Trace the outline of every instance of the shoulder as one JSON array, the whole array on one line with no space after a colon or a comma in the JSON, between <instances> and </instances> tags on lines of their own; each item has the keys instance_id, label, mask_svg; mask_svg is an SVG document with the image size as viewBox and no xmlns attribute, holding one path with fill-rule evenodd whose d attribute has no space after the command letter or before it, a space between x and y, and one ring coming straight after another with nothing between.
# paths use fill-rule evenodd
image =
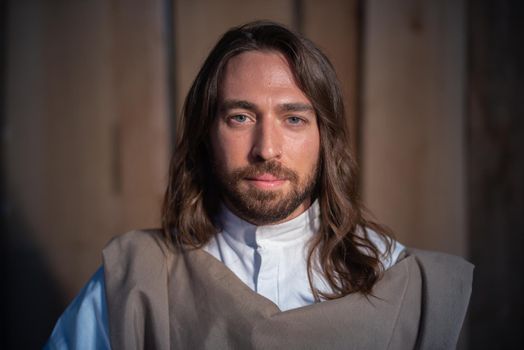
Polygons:
<instances>
[{"instance_id":1,"label":"shoulder","mask_svg":"<svg viewBox=\"0 0 524 350\"><path fill-rule=\"evenodd\" d=\"M423 288L422 292L423 296L422 300L423 314L421 322L421 329L420 348L451 348L457 342L466 313L471 295L474 266L463 258L445 253L406 248L404 257L413 257L419 268Z\"/></svg>"},{"instance_id":2,"label":"shoulder","mask_svg":"<svg viewBox=\"0 0 524 350\"><path fill-rule=\"evenodd\" d=\"M112 344L120 344L120 348L131 348L134 341L138 344L144 344L149 341L146 324L150 322L159 326L157 334L168 335L170 331L164 327L169 324L169 306L167 292L171 260L173 256L168 243L160 230L142 230L130 232L112 239L103 251L106 298L108 313L109 326ZM166 341L169 337L164 337L159 342L157 348L168 348ZM127 336L129 329L133 329L137 332L131 337Z\"/></svg>"},{"instance_id":3,"label":"shoulder","mask_svg":"<svg viewBox=\"0 0 524 350\"><path fill-rule=\"evenodd\" d=\"M172 252L168 242L161 230L153 229L151 230L140 230L132 231L114 238L106 246L103 251L103 262L105 274L106 292L110 288L115 288L115 282L122 283L131 279L133 283L139 278L149 280L151 272L158 271L165 271Z\"/></svg>"},{"instance_id":4,"label":"shoulder","mask_svg":"<svg viewBox=\"0 0 524 350\"><path fill-rule=\"evenodd\" d=\"M129 249L141 251L151 249L158 249L165 250L168 245L167 241L161 229L149 229L145 230L136 230L117 236L110 240L104 249L104 251L116 251L129 250Z\"/></svg>"},{"instance_id":5,"label":"shoulder","mask_svg":"<svg viewBox=\"0 0 524 350\"><path fill-rule=\"evenodd\" d=\"M447 308L451 314L458 313L465 313L468 304L472 289L473 275L474 266L462 257L439 252L422 250L411 248L406 248L405 255L414 257L419 269L424 286L425 296L425 301L428 308L434 307L437 303L439 308Z\"/></svg>"},{"instance_id":6,"label":"shoulder","mask_svg":"<svg viewBox=\"0 0 524 350\"><path fill-rule=\"evenodd\" d=\"M147 230L138 230L132 231L114 238L107 244L103 251L103 259L106 270L110 267L119 266L124 267L144 263L150 265L154 263L161 263L170 254L171 250L169 244L162 231L158 229L151 229Z\"/></svg>"},{"instance_id":7,"label":"shoulder","mask_svg":"<svg viewBox=\"0 0 524 350\"><path fill-rule=\"evenodd\" d=\"M411 248L406 248L405 252L407 256L414 256L420 268L423 278L427 279L427 282L437 285L443 283L460 283L471 286L473 277L473 272L474 266L462 257L440 252L423 250Z\"/></svg>"}]
</instances>

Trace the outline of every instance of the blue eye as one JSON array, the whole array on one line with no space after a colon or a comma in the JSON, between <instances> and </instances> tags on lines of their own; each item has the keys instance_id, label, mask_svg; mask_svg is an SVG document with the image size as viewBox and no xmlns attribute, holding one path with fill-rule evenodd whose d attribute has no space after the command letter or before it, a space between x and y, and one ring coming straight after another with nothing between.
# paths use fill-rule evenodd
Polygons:
<instances>
[{"instance_id":1,"label":"blue eye","mask_svg":"<svg viewBox=\"0 0 524 350\"><path fill-rule=\"evenodd\" d=\"M297 125L303 123L304 121L303 119L295 116L292 116L287 119L289 123L293 125Z\"/></svg>"},{"instance_id":2,"label":"blue eye","mask_svg":"<svg viewBox=\"0 0 524 350\"><path fill-rule=\"evenodd\" d=\"M242 123L246 122L248 120L247 116L243 115L235 115L231 117L231 119L237 122Z\"/></svg>"}]
</instances>

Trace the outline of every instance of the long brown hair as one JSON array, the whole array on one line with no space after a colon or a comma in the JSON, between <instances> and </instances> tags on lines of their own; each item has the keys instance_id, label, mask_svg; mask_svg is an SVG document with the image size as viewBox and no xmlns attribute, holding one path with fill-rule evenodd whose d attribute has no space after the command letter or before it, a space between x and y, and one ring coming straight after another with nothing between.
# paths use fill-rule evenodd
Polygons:
<instances>
[{"instance_id":1,"label":"long brown hair","mask_svg":"<svg viewBox=\"0 0 524 350\"><path fill-rule=\"evenodd\" d=\"M206 244L220 229L214 221L220 199L214 179L209 149L209 131L216 114L220 79L225 66L230 58L243 52L255 50L276 51L284 55L293 71L297 84L313 104L317 116L321 143L318 184L315 192L320 208L320 230L311 243L308 258L308 276L315 299L325 298L332 299L354 292L369 293L382 272L381 253L368 236L366 228L373 229L384 242L387 254L390 250L391 241L385 228L365 218L364 210L358 198L357 174L356 166L350 150L349 133L340 87L334 70L328 59L311 41L275 23L258 21L231 29L222 36L205 61L192 86L185 101L182 118L178 120L176 146L171 162L169 181L164 200L162 222L165 236L176 244L198 248ZM312 283L313 270L317 267L317 258L323 276L332 288L334 293L320 292Z\"/></svg>"}]
</instances>

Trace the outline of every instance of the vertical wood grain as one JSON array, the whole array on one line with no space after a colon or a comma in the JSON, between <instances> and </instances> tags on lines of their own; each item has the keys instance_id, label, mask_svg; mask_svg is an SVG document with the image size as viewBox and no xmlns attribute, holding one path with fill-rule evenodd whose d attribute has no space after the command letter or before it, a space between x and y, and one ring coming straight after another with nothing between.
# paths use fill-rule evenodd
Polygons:
<instances>
[{"instance_id":1,"label":"vertical wood grain","mask_svg":"<svg viewBox=\"0 0 524 350\"><path fill-rule=\"evenodd\" d=\"M465 138L464 125L465 95L465 13L463 1L431 1L405 0L390 2L377 0L367 2L365 37L363 120L363 174L365 200L378 219L391 227L400 241L406 244L423 248L444 251L460 255L467 256L467 225L465 217Z\"/></svg>"}]
</instances>

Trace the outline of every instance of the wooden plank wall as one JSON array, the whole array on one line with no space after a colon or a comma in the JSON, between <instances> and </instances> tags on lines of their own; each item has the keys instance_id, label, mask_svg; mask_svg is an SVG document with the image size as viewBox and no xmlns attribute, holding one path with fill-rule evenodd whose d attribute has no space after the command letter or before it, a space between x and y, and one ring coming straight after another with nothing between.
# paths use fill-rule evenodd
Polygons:
<instances>
[{"instance_id":1,"label":"wooden plank wall","mask_svg":"<svg viewBox=\"0 0 524 350\"><path fill-rule=\"evenodd\" d=\"M522 348L522 306L523 280L520 276L523 217L522 166L523 117L521 104L523 51L516 34L522 32L522 6L516 1L417 1L269 0L239 1L183 0L39 1L8 1L5 40L5 101L2 151L6 198L5 211L10 230L3 237L7 287L3 289L7 319L5 348L39 348L58 315L100 263L100 250L111 236L135 227L158 226L159 207L165 183L170 145L171 115L176 115L194 75L216 39L228 28L254 19L276 20L308 35L329 55L341 79L353 131L360 130L361 143L353 139L363 160L363 195L379 220L391 226L403 243L471 257L477 268L471 314L471 348ZM31 335L27 335L27 323L32 325Z\"/></svg>"},{"instance_id":2,"label":"wooden plank wall","mask_svg":"<svg viewBox=\"0 0 524 350\"><path fill-rule=\"evenodd\" d=\"M5 286L9 302L6 306L8 321L6 348L40 348L49 335L56 318L101 263L101 250L110 238L131 228L158 226L159 210L164 188L169 148L167 111L165 43L162 0L106 1L9 1L7 32L6 114L4 136L7 199L6 209L9 228L2 255L7 257L7 270Z\"/></svg>"},{"instance_id":3,"label":"wooden plank wall","mask_svg":"<svg viewBox=\"0 0 524 350\"><path fill-rule=\"evenodd\" d=\"M407 245L448 252L464 256L468 255L465 212L465 152L464 148L465 74L465 20L464 1L424 1L410 0L388 1L372 0L366 2L364 36L364 54L363 63L364 73L362 137L363 181L364 199L379 220L391 227L400 241Z\"/></svg>"}]
</instances>

